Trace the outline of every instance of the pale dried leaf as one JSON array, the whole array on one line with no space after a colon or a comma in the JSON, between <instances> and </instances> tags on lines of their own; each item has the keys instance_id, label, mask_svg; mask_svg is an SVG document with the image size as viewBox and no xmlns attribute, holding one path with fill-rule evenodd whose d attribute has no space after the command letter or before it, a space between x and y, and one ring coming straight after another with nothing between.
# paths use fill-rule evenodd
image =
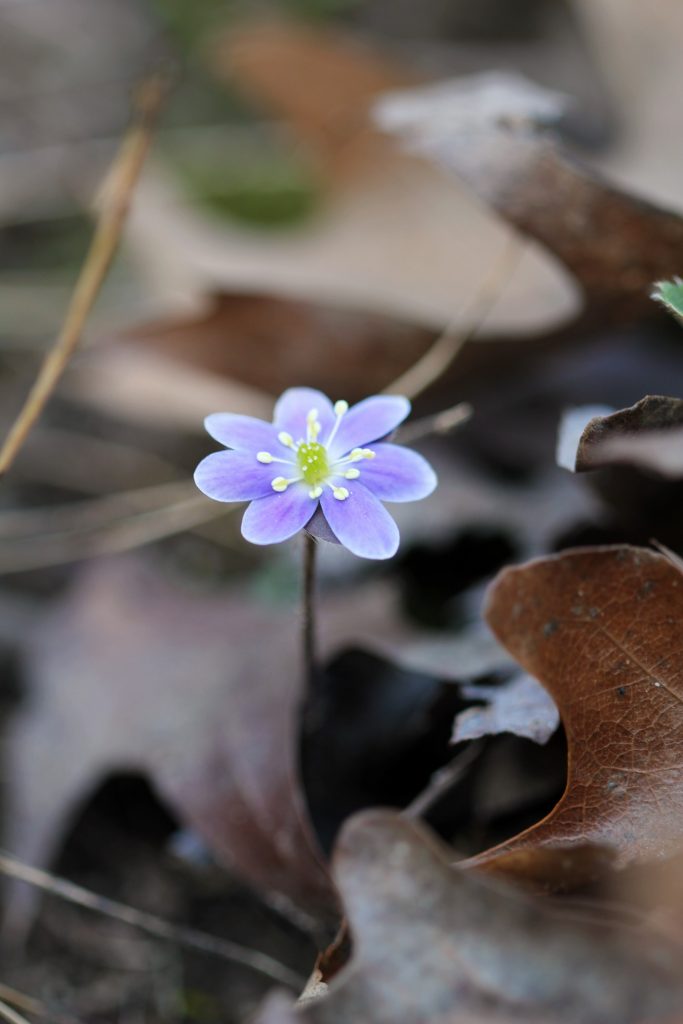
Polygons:
<instances>
[{"instance_id":1,"label":"pale dried leaf","mask_svg":"<svg viewBox=\"0 0 683 1024\"><path fill-rule=\"evenodd\" d=\"M469 700L487 701L486 706L469 708L456 715L451 743L456 743L502 733L511 733L544 745L549 740L559 725L559 713L551 696L535 678L521 672L500 686L490 686L475 684L464 684L460 689L462 696Z\"/></svg>"},{"instance_id":2,"label":"pale dried leaf","mask_svg":"<svg viewBox=\"0 0 683 1024\"><path fill-rule=\"evenodd\" d=\"M590 917L584 920L574 911L544 904L451 865L452 854L425 829L390 812L373 811L356 816L345 826L334 858L334 874L345 905L355 945L351 963L332 981L327 998L302 1008L301 1017L316 1024L433 1024L464 1024L523 1021L538 1024L638 1024L665 1019L683 1005L678 948L650 936L612 929ZM287 1015L270 1019L287 1021Z\"/></svg>"}]
</instances>

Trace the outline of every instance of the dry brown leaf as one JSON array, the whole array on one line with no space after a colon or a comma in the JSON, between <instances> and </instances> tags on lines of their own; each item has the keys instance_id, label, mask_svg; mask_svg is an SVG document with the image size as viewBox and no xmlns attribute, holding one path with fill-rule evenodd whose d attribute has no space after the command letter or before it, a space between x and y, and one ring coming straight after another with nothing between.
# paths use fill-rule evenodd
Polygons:
<instances>
[{"instance_id":1,"label":"dry brown leaf","mask_svg":"<svg viewBox=\"0 0 683 1024\"><path fill-rule=\"evenodd\" d=\"M290 386L306 384L352 401L381 390L413 364L431 344L434 335L429 330L377 314L363 314L341 308L257 294L218 294L212 299L207 313L196 318L178 319L138 327L128 333L134 340L167 356L276 396Z\"/></svg>"},{"instance_id":2,"label":"dry brown leaf","mask_svg":"<svg viewBox=\"0 0 683 1024\"><path fill-rule=\"evenodd\" d=\"M499 860L492 859L490 866L491 870L504 876L506 880L534 893L555 896L568 894L574 896L578 893L604 886L614 872L617 855L613 847L576 843L553 846L532 846L506 850ZM486 857L473 858L468 862L469 866L485 870L489 868ZM605 918L609 911L604 910Z\"/></svg>"},{"instance_id":3,"label":"dry brown leaf","mask_svg":"<svg viewBox=\"0 0 683 1024\"><path fill-rule=\"evenodd\" d=\"M148 171L130 220L128 238L145 277L144 288L165 311L186 314L203 294L221 289L291 296L390 315L435 330L466 325L471 301L510 238L508 230L457 182L429 163L404 153L369 124L367 107L380 90L414 79L409 70L392 68L365 40L288 24L231 27L230 37L216 50L220 72L256 95L295 134L297 147L303 138L327 172L332 164L336 171L324 203L310 221L289 232L251 232L239 224L215 223L192 205L160 162ZM512 335L538 332L569 319L579 303L566 274L534 245L526 245L506 285L504 300L486 319L487 328Z\"/></svg>"},{"instance_id":4,"label":"dry brown leaf","mask_svg":"<svg viewBox=\"0 0 683 1024\"><path fill-rule=\"evenodd\" d=\"M483 115L478 123L469 109L466 116L450 125L434 118L429 102L420 103L420 91L383 98L380 109L381 123L408 144L412 150L426 155L465 182L515 228L541 244L567 267L583 291L585 303L584 317L591 322L627 322L656 315L649 297L652 282L673 273L683 245L683 219L678 215L637 198L604 181L581 166L551 138L530 128L535 108L530 104L530 118L521 118L511 102L513 123L506 123L506 107L496 106L491 116L487 83L483 81L478 96L466 82L456 80L451 87L456 98L467 88L471 105L481 104Z\"/></svg>"},{"instance_id":5,"label":"dry brown leaf","mask_svg":"<svg viewBox=\"0 0 683 1024\"><path fill-rule=\"evenodd\" d=\"M567 788L560 802L544 820L473 861L491 870L505 871L507 853L523 850L590 842L614 847L619 865L662 857L679 850L683 837L683 677L680 664L681 624L683 617L683 575L669 559L645 549L619 546L571 551L503 571L491 587L485 615L495 634L524 668L544 683L559 707L567 737L569 756ZM533 874L535 858L529 857L529 872Z\"/></svg>"},{"instance_id":6,"label":"dry brown leaf","mask_svg":"<svg viewBox=\"0 0 683 1024\"><path fill-rule=\"evenodd\" d=\"M665 1020L683 1005L677 947L630 929L614 930L591 917L543 903L450 865L452 854L425 829L390 812L374 811L355 816L344 828L334 857L334 874L345 905L354 940L354 955L349 965L331 982L327 996L300 1009L301 1019L319 1024L484 1024L516 1022L598 1024L625 1024ZM264 1021L289 1022L283 1002L271 1001Z\"/></svg>"},{"instance_id":7,"label":"dry brown leaf","mask_svg":"<svg viewBox=\"0 0 683 1024\"><path fill-rule=\"evenodd\" d=\"M683 477L683 400L664 396L647 396L631 407L591 419L580 436L575 456L575 470L579 472L603 468L617 464L628 464L671 478Z\"/></svg>"}]
</instances>

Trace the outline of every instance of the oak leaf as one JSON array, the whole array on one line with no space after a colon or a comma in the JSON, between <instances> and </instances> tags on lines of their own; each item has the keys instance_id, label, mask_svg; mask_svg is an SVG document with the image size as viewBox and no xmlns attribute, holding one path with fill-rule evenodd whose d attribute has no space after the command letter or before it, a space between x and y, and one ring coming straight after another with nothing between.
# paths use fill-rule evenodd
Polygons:
<instances>
[{"instance_id":1,"label":"oak leaf","mask_svg":"<svg viewBox=\"0 0 683 1024\"><path fill-rule=\"evenodd\" d=\"M612 847L619 866L675 854L683 839L683 667L681 661L681 624L683 620L683 575L669 559L648 550L624 546L572 550L502 571L491 587L485 614L494 633L526 670L542 681L559 707L568 742L568 777L565 795L545 819L476 859L475 863L497 870L506 870L506 856L528 850L527 871L534 873L533 848L591 842Z\"/></svg>"}]
</instances>

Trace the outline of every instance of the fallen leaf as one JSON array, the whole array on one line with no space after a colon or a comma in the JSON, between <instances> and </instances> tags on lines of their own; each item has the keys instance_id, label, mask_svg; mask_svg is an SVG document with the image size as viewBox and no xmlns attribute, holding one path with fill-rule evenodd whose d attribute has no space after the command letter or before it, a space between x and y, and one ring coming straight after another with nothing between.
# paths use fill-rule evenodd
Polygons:
<instances>
[{"instance_id":1,"label":"fallen leaf","mask_svg":"<svg viewBox=\"0 0 683 1024\"><path fill-rule=\"evenodd\" d=\"M601 887L600 895L616 901L618 905L632 908L647 921L648 925L683 946L683 855L679 853L671 857L655 862L633 865L623 870L608 874Z\"/></svg>"},{"instance_id":2,"label":"fallen leaf","mask_svg":"<svg viewBox=\"0 0 683 1024\"><path fill-rule=\"evenodd\" d=\"M295 780L295 763L286 752L296 750L298 674L286 636L288 615L259 613L241 596L200 595L171 586L142 562L124 559L94 563L82 572L74 589L30 635L24 654L24 668L31 698L16 720L8 752L13 771L7 841L16 854L34 864L47 864L57 847L68 815L108 773L133 769L146 771L167 802L235 871L264 892L280 894L314 916L334 913L334 895L308 826ZM276 673L273 653L281 643L286 655L290 670ZM258 642L264 633L272 638L268 645Z\"/></svg>"},{"instance_id":3,"label":"fallen leaf","mask_svg":"<svg viewBox=\"0 0 683 1024\"><path fill-rule=\"evenodd\" d=\"M543 682L559 707L568 743L568 775L565 795L545 819L475 860L489 869L504 871L506 853L537 847L590 842L615 847L618 865L662 857L679 850L683 836L683 769L681 765L683 734L683 687L677 656L683 612L683 575L667 558L644 549L617 546L570 551L502 571L490 589L485 617L498 638L527 671Z\"/></svg>"},{"instance_id":4,"label":"fallen leaf","mask_svg":"<svg viewBox=\"0 0 683 1024\"><path fill-rule=\"evenodd\" d=\"M466 182L477 194L521 233L539 242L565 266L582 289L585 302L584 323L622 323L654 316L650 295L651 283L675 269L683 243L683 218L605 182L577 163L554 139L531 128L539 113L538 91L518 84L509 97L500 92L490 101L490 85L485 79L476 91L466 79L451 82L453 108L461 114L449 120L434 116L429 87L383 98L377 112L380 123L409 146ZM472 109L483 112L479 121L472 114ZM527 117L519 117L526 104Z\"/></svg>"},{"instance_id":5,"label":"fallen leaf","mask_svg":"<svg viewBox=\"0 0 683 1024\"><path fill-rule=\"evenodd\" d=\"M613 848L589 843L585 844L576 843L571 845L529 847L507 850L498 862L492 861L490 867L508 881L533 893L554 896L568 894L574 896L597 888L600 894L615 874L616 855ZM468 862L478 870L488 867L484 858L473 858ZM609 907L601 907L601 914L606 921L610 911Z\"/></svg>"},{"instance_id":6,"label":"fallen leaf","mask_svg":"<svg viewBox=\"0 0 683 1024\"><path fill-rule=\"evenodd\" d=\"M357 816L346 823L334 856L334 875L346 909L354 943L352 962L331 982L327 996L300 1009L300 1019L318 1024L433 1024L487 1024L491 1022L576 1022L582 1024L633 1024L667 1019L683 1006L678 947L646 934L611 928L590 915L582 919L575 909L542 903L501 884L452 866L452 850L441 845L427 830L390 812L372 811ZM264 1021L288 1022L283 1002L272 1001Z\"/></svg>"},{"instance_id":7,"label":"fallen leaf","mask_svg":"<svg viewBox=\"0 0 683 1024\"><path fill-rule=\"evenodd\" d=\"M268 606L240 593L201 593L172 584L143 560L126 557L91 563L80 573L72 590L24 639L23 666L30 697L16 716L7 752L10 775L7 845L20 857L37 865L48 863L58 844L68 816L106 774L126 769L144 771L179 818L197 831L217 857L272 900L285 902L316 921L330 921L336 899L308 820L297 778L300 680L295 606ZM386 584L378 583L349 603L346 593L320 601L322 655L352 640L375 644L400 630Z\"/></svg>"},{"instance_id":8,"label":"fallen leaf","mask_svg":"<svg viewBox=\"0 0 683 1024\"><path fill-rule=\"evenodd\" d=\"M470 325L472 302L509 242L509 232L500 219L473 200L465 188L431 164L407 154L374 128L369 118L369 104L380 91L416 79L415 73L386 59L363 38L291 24L231 26L223 42L218 42L213 62L219 74L250 93L292 134L295 151L304 143L326 177L326 202L296 231L251 232L225 219L219 226L192 205L174 177L174 166L158 161L147 169L125 235L144 278L141 288L166 314L186 316L207 293L218 291L266 293L385 314L435 332L449 325L465 329ZM535 245L527 244L505 282L504 298L486 317L484 329L518 337L550 328L570 319L579 302L568 276Z\"/></svg>"},{"instance_id":9,"label":"fallen leaf","mask_svg":"<svg viewBox=\"0 0 683 1024\"><path fill-rule=\"evenodd\" d=\"M6 750L9 783L6 844L17 856L36 865L47 865L57 848L69 815L109 773L141 770L182 822L195 830L217 858L271 901L307 917L311 928L332 922L337 902L309 817L299 777L301 673L299 653L298 598L268 603L251 596L244 584L224 593L205 592L171 581L143 557L126 556L87 563L76 576L71 590L19 639L28 697L16 714ZM341 648L359 644L378 653L411 641L416 634L399 615L391 580L354 581L353 601L344 585L318 595L320 659L324 661ZM421 677L406 675L394 714L413 705L415 734L420 730ZM388 679L355 694L370 706L379 691L390 697ZM372 743L359 713L352 712L367 751Z\"/></svg>"},{"instance_id":10,"label":"fallen leaf","mask_svg":"<svg viewBox=\"0 0 683 1024\"><path fill-rule=\"evenodd\" d=\"M146 350L150 349L168 357L276 396L293 384L306 384L351 401L382 390L415 362L433 342L433 331L386 316L359 312L320 303L299 301L260 294L218 294L211 299L207 311L197 317L180 318L139 326L128 332L130 338Z\"/></svg>"},{"instance_id":11,"label":"fallen leaf","mask_svg":"<svg viewBox=\"0 0 683 1024\"><path fill-rule=\"evenodd\" d=\"M575 451L574 466L576 472L583 472L620 464L628 464L674 479L683 477L683 399L655 395L647 396L629 408L590 418L580 435ZM568 457L570 444L561 440L560 445L565 444Z\"/></svg>"},{"instance_id":12,"label":"fallen leaf","mask_svg":"<svg viewBox=\"0 0 683 1024\"><path fill-rule=\"evenodd\" d=\"M460 688L461 696L468 700L479 700L487 702L484 706L468 708L460 712L455 719L451 742L455 743L508 732L544 745L559 726L559 713L551 695L531 676L521 672L501 685L463 684Z\"/></svg>"},{"instance_id":13,"label":"fallen leaf","mask_svg":"<svg viewBox=\"0 0 683 1024\"><path fill-rule=\"evenodd\" d=\"M273 401L270 395L235 379L226 379L204 369L199 365L167 357L165 353L150 347L117 341L80 356L67 372L62 387L63 393L75 403L145 428L162 429L198 433L203 431L203 419L210 413L221 409L271 419Z\"/></svg>"}]
</instances>

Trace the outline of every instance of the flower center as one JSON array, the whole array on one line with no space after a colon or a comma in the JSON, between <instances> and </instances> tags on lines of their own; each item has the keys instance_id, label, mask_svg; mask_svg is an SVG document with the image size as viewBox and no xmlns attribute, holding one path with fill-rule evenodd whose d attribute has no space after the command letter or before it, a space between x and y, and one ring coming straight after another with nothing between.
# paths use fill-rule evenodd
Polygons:
<instances>
[{"instance_id":1,"label":"flower center","mask_svg":"<svg viewBox=\"0 0 683 1024\"><path fill-rule=\"evenodd\" d=\"M292 484L303 482L308 486L310 499L320 499L325 486L330 488L335 498L341 501L345 500L351 495L348 488L334 484L332 479L342 477L348 480L356 480L360 475L360 470L354 467L346 468L351 463L375 457L375 452L366 448L353 448L345 457L336 459L330 465L329 448L336 436L341 420L348 410L348 403L340 400L334 404L335 422L325 444L319 443L317 439L322 430L317 409L311 409L306 416L307 439L296 442L288 431L279 431L278 438L279 443L296 454L295 467L301 475L288 478L279 475L271 481L271 488L278 493L282 493ZM292 460L277 457L266 451L259 451L255 457L261 464L282 463L293 468Z\"/></svg>"},{"instance_id":2,"label":"flower center","mask_svg":"<svg viewBox=\"0 0 683 1024\"><path fill-rule=\"evenodd\" d=\"M309 486L314 487L324 482L330 474L330 468L326 448L316 441L309 441L299 443L296 454L298 466L304 480Z\"/></svg>"}]
</instances>

